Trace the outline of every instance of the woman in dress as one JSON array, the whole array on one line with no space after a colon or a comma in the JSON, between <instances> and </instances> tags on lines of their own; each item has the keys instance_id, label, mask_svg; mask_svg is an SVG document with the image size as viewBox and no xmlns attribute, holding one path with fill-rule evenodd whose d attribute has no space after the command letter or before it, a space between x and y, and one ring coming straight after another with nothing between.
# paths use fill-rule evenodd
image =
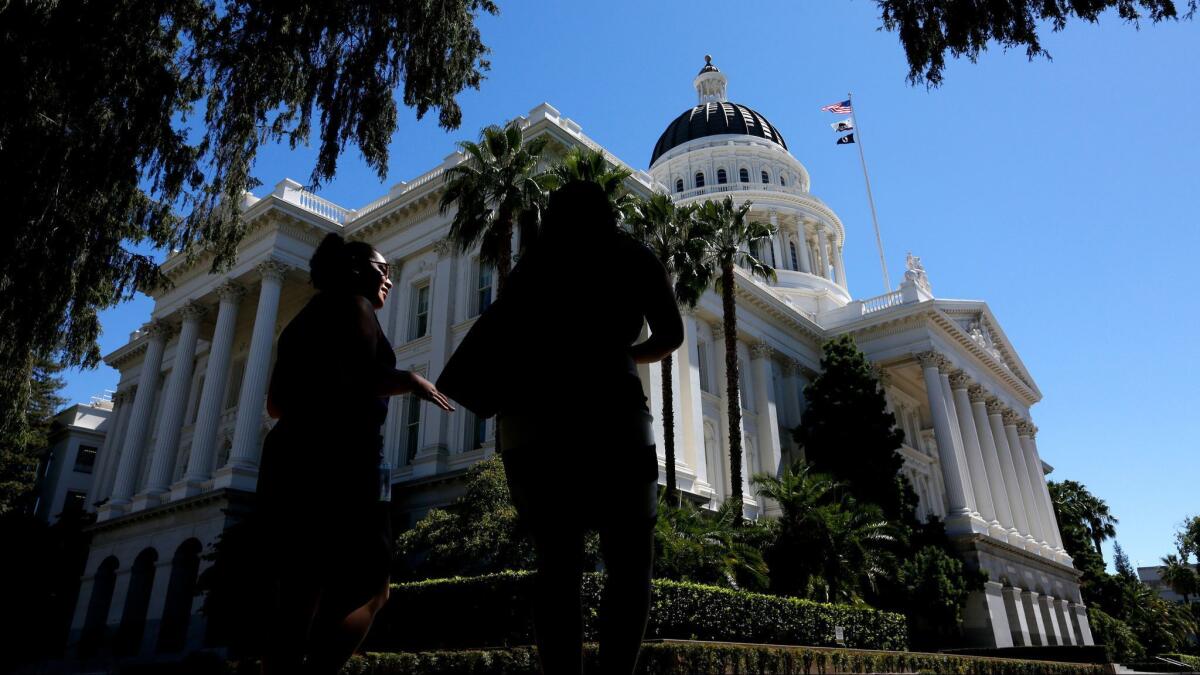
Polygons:
<instances>
[{"instance_id":1,"label":"woman in dress","mask_svg":"<svg viewBox=\"0 0 1200 675\"><path fill-rule=\"evenodd\" d=\"M311 282L318 292L282 332L268 396L268 413L278 421L265 440L257 491L259 516L275 588L262 663L264 674L336 673L359 646L387 598L392 543L387 500L391 482L384 461L380 432L390 396L411 393L449 412L454 409L432 384L418 374L395 369L395 355L374 314L383 306L392 285L386 260L366 242L345 242L338 234L328 234L310 260Z\"/></svg>"},{"instance_id":2,"label":"woman in dress","mask_svg":"<svg viewBox=\"0 0 1200 675\"><path fill-rule=\"evenodd\" d=\"M533 604L537 643L543 671L555 675L581 673L582 635L580 592L585 532L598 530L607 578L599 616L601 670L606 673L631 673L635 666L648 615L659 470L648 408L636 365L662 360L682 344L683 325L666 270L651 252L617 228L615 211L598 185L574 181L553 192L546 215L543 235L514 269L498 303L505 304L506 347L517 372L510 373L498 419L503 458L514 503L535 547L538 573ZM636 345L645 321L651 336Z\"/></svg>"}]
</instances>

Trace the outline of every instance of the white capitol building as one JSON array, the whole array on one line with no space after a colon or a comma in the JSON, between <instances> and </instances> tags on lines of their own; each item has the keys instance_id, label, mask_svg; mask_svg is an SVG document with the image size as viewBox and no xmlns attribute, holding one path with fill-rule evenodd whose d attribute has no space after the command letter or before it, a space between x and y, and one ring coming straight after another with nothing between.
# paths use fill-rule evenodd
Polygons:
<instances>
[{"instance_id":1,"label":"white capitol building","mask_svg":"<svg viewBox=\"0 0 1200 675\"><path fill-rule=\"evenodd\" d=\"M846 228L833 210L810 192L810 174L788 150L782 134L758 112L726 100L726 77L709 64L694 79L700 102L672 121L655 146L648 171L635 171L627 186L638 195L667 190L681 203L732 196L753 202L753 217L778 226L769 250L759 252L777 269L777 282L756 281L738 270L737 287L745 456L743 475L777 471L795 450L790 431L802 420L804 388L816 374L823 341L849 333L878 369L891 410L905 433L904 472L920 497L919 516L939 515L969 562L988 572L987 588L970 599L965 628L972 641L985 646L1093 644L1074 569L1052 512L1031 409L1042 394L984 301L936 299L919 261L911 258L900 289L874 298L853 299L842 257ZM72 641L84 654L102 644L120 654L149 657L203 644L204 622L192 593L201 553L244 508L254 489L262 441L271 423L264 410L277 335L313 294L306 267L316 245L328 231L371 242L392 264L395 288L378 316L398 355L398 365L434 379L493 292L493 275L471 255L457 255L444 242L452 215L438 212L445 170L464 159L457 152L427 173L356 210L345 209L284 180L262 198L248 195L243 205L247 232L232 270L210 275L210 259L174 255L162 265L174 287L157 293L149 322L104 360L121 374L87 502L98 514L72 628ZM685 319L686 342L676 355L674 391L678 487L696 501L715 507L729 494L720 298L710 291ZM398 528L456 496L464 470L493 451L493 427L462 409L448 416L411 397L393 397L383 434L392 465ZM519 118L526 137L547 136L551 155L577 145L604 149L548 103ZM661 380L657 365L639 367L652 412L661 410ZM746 514L770 516L770 509L746 486Z\"/></svg>"}]
</instances>

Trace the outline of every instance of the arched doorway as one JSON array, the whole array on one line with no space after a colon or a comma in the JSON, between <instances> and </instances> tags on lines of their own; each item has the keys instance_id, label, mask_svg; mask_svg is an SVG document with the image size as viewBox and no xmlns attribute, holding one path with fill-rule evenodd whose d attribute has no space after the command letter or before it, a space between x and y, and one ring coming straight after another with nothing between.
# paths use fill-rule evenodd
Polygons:
<instances>
[{"instance_id":1,"label":"arched doorway","mask_svg":"<svg viewBox=\"0 0 1200 675\"><path fill-rule=\"evenodd\" d=\"M181 651L186 646L187 636L200 561L202 546L198 539L192 538L187 540L177 548L172 562L165 606L156 650L160 653L172 653Z\"/></svg>"},{"instance_id":2,"label":"arched doorway","mask_svg":"<svg viewBox=\"0 0 1200 675\"><path fill-rule=\"evenodd\" d=\"M119 657L135 655L139 653L144 632L148 607L152 590L158 554L153 548L146 548L138 555L132 567L128 591L114 645L114 654Z\"/></svg>"},{"instance_id":3,"label":"arched doorway","mask_svg":"<svg viewBox=\"0 0 1200 675\"><path fill-rule=\"evenodd\" d=\"M109 556L102 561L93 577L93 583L77 652L81 658L87 658L96 654L104 643L106 630L106 623L110 610L119 562L115 556Z\"/></svg>"}]
</instances>

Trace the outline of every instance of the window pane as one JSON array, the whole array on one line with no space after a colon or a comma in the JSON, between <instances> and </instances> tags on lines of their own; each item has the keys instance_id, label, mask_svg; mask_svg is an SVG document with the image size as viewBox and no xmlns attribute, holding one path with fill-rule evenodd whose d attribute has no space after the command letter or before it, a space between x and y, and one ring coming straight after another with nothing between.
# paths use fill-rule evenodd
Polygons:
<instances>
[{"instance_id":1,"label":"window pane","mask_svg":"<svg viewBox=\"0 0 1200 675\"><path fill-rule=\"evenodd\" d=\"M707 344L703 342L698 342L697 347L697 356L700 386L701 390L707 392L711 392L709 377L709 373L707 349Z\"/></svg>"},{"instance_id":2,"label":"window pane","mask_svg":"<svg viewBox=\"0 0 1200 675\"><path fill-rule=\"evenodd\" d=\"M764 170L764 171L761 172L761 182L764 183L769 183L769 177L768 172Z\"/></svg>"},{"instance_id":3,"label":"window pane","mask_svg":"<svg viewBox=\"0 0 1200 675\"><path fill-rule=\"evenodd\" d=\"M744 168L739 170L739 182L749 182L749 173L747 169Z\"/></svg>"},{"instance_id":4,"label":"window pane","mask_svg":"<svg viewBox=\"0 0 1200 675\"><path fill-rule=\"evenodd\" d=\"M419 445L419 440L421 405L421 401L417 396L411 394L407 396L407 408L405 418L406 435L405 440L405 464L411 464L417 453Z\"/></svg>"},{"instance_id":5,"label":"window pane","mask_svg":"<svg viewBox=\"0 0 1200 675\"><path fill-rule=\"evenodd\" d=\"M695 185L697 188L705 186L704 174L700 172L695 174Z\"/></svg>"},{"instance_id":6,"label":"window pane","mask_svg":"<svg viewBox=\"0 0 1200 675\"><path fill-rule=\"evenodd\" d=\"M717 180L718 184L727 184L727 175L725 169L719 169L717 173Z\"/></svg>"},{"instance_id":7,"label":"window pane","mask_svg":"<svg viewBox=\"0 0 1200 675\"><path fill-rule=\"evenodd\" d=\"M78 449L75 462L74 471L88 474L92 473L97 453L97 448L93 446L80 445Z\"/></svg>"}]
</instances>

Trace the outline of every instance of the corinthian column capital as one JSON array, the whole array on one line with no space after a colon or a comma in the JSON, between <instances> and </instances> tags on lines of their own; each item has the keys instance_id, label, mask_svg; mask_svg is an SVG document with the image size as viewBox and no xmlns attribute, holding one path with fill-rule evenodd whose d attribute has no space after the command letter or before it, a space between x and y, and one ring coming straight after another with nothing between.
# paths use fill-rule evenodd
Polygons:
<instances>
[{"instance_id":1,"label":"corinthian column capital","mask_svg":"<svg viewBox=\"0 0 1200 675\"><path fill-rule=\"evenodd\" d=\"M760 341L751 345L750 350L752 358L769 358L774 354L775 350L767 342Z\"/></svg>"},{"instance_id":2,"label":"corinthian column capital","mask_svg":"<svg viewBox=\"0 0 1200 675\"><path fill-rule=\"evenodd\" d=\"M236 302L240 300L246 293L245 288L241 285L231 280L227 280L216 288L216 293L220 300Z\"/></svg>"},{"instance_id":3,"label":"corinthian column capital","mask_svg":"<svg viewBox=\"0 0 1200 675\"><path fill-rule=\"evenodd\" d=\"M165 341L174 331L174 327L168 322L160 320L156 320L149 323L145 330L147 337L151 339L158 338Z\"/></svg>"},{"instance_id":4,"label":"corinthian column capital","mask_svg":"<svg viewBox=\"0 0 1200 675\"><path fill-rule=\"evenodd\" d=\"M713 322L710 326L714 340L719 341L723 340L725 336L725 332L723 324L719 322Z\"/></svg>"},{"instance_id":5,"label":"corinthian column capital","mask_svg":"<svg viewBox=\"0 0 1200 675\"><path fill-rule=\"evenodd\" d=\"M950 373L949 380L950 384L953 389L968 389L972 383L972 381L963 370L957 370Z\"/></svg>"},{"instance_id":6,"label":"corinthian column capital","mask_svg":"<svg viewBox=\"0 0 1200 675\"><path fill-rule=\"evenodd\" d=\"M1025 420L1020 420L1017 424L1018 435L1022 437L1032 437L1032 423Z\"/></svg>"},{"instance_id":7,"label":"corinthian column capital","mask_svg":"<svg viewBox=\"0 0 1200 675\"><path fill-rule=\"evenodd\" d=\"M179 311L179 315L183 321L194 320L198 320L206 314L207 308L201 304L195 301L188 301Z\"/></svg>"},{"instance_id":8,"label":"corinthian column capital","mask_svg":"<svg viewBox=\"0 0 1200 675\"><path fill-rule=\"evenodd\" d=\"M971 403L984 403L989 395L982 385L978 384L971 384L968 388L968 396Z\"/></svg>"},{"instance_id":9,"label":"corinthian column capital","mask_svg":"<svg viewBox=\"0 0 1200 675\"><path fill-rule=\"evenodd\" d=\"M988 395L985 400L987 411L989 415L1002 415L1006 408L1003 403L999 401L999 399L994 396Z\"/></svg>"},{"instance_id":10,"label":"corinthian column capital","mask_svg":"<svg viewBox=\"0 0 1200 675\"><path fill-rule=\"evenodd\" d=\"M1005 426L1013 426L1017 425L1021 418L1011 408L1005 408L1002 413L1002 418Z\"/></svg>"},{"instance_id":11,"label":"corinthian column capital","mask_svg":"<svg viewBox=\"0 0 1200 675\"><path fill-rule=\"evenodd\" d=\"M278 281L282 281L291 268L284 263L273 259L268 259L258 264L254 269L265 279L270 279Z\"/></svg>"},{"instance_id":12,"label":"corinthian column capital","mask_svg":"<svg viewBox=\"0 0 1200 675\"><path fill-rule=\"evenodd\" d=\"M943 358L938 352L930 350L917 353L913 355L917 360L922 368L937 368L941 363Z\"/></svg>"}]
</instances>

